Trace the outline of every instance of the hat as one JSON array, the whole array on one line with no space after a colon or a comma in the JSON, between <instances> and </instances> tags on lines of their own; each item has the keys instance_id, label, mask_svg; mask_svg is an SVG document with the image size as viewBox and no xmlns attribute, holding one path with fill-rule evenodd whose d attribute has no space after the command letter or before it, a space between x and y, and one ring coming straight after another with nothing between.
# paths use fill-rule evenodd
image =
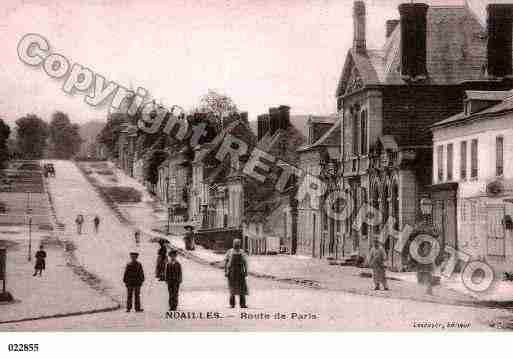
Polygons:
<instances>
[{"instance_id":1,"label":"hat","mask_svg":"<svg viewBox=\"0 0 513 359\"><path fill-rule=\"evenodd\" d=\"M186 225L185 227L184 225L184 229L186 229L186 230L190 228L192 230L194 230L194 227L190 225Z\"/></svg>"},{"instance_id":2,"label":"hat","mask_svg":"<svg viewBox=\"0 0 513 359\"><path fill-rule=\"evenodd\" d=\"M177 256L178 253L177 250L173 249L171 251L170 249L169 256Z\"/></svg>"},{"instance_id":3,"label":"hat","mask_svg":"<svg viewBox=\"0 0 513 359\"><path fill-rule=\"evenodd\" d=\"M134 256L138 257L139 255L139 253L137 252L130 252L130 256Z\"/></svg>"}]
</instances>

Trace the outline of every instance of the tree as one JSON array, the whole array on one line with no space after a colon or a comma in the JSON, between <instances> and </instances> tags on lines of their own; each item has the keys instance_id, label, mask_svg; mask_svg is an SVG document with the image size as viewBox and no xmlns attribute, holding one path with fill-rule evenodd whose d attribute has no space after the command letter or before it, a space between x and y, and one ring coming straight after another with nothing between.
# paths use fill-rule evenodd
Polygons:
<instances>
[{"instance_id":1,"label":"tree","mask_svg":"<svg viewBox=\"0 0 513 359\"><path fill-rule=\"evenodd\" d=\"M49 130L51 147L51 156L55 158L64 159L69 159L79 152L83 141L79 133L80 127L76 124L72 124L67 114L57 111L52 115L52 119L49 126Z\"/></svg>"},{"instance_id":2,"label":"tree","mask_svg":"<svg viewBox=\"0 0 513 359\"><path fill-rule=\"evenodd\" d=\"M208 90L207 94L201 97L199 106L192 112L197 112L204 113L208 114L211 119L210 122L215 122L218 128L222 128L223 127L221 122L223 117L228 114L238 112L238 108L232 99L228 96L220 93L213 90Z\"/></svg>"},{"instance_id":3,"label":"tree","mask_svg":"<svg viewBox=\"0 0 513 359\"><path fill-rule=\"evenodd\" d=\"M34 114L29 114L16 121L17 131L17 147L21 158L26 159L39 159L43 157L47 146L47 139L49 135L48 124Z\"/></svg>"},{"instance_id":4,"label":"tree","mask_svg":"<svg viewBox=\"0 0 513 359\"><path fill-rule=\"evenodd\" d=\"M107 120L107 124L103 128L97 137L97 142L105 145L109 153L115 157L117 156L116 146L123 124L128 118L125 114L119 113L109 113Z\"/></svg>"},{"instance_id":5,"label":"tree","mask_svg":"<svg viewBox=\"0 0 513 359\"><path fill-rule=\"evenodd\" d=\"M4 168L5 163L6 163L9 158L9 154L8 145L7 145L10 134L10 128L4 121L4 120L0 118L0 168Z\"/></svg>"}]
</instances>

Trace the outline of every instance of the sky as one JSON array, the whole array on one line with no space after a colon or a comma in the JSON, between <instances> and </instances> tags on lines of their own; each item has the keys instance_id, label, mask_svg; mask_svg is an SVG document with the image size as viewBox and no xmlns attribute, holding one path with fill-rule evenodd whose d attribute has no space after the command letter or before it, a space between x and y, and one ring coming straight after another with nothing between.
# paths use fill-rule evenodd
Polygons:
<instances>
[{"instance_id":1,"label":"sky","mask_svg":"<svg viewBox=\"0 0 513 359\"><path fill-rule=\"evenodd\" d=\"M352 0L89 0L2 0L0 38L3 49L0 64L0 116L10 124L27 113L34 113L48 121L52 113L57 110L67 112L73 122L82 123L95 119L105 120L109 106L93 107L84 102L84 91L69 95L62 91L63 79L52 79L41 68L25 65L17 56L17 44L26 33L37 33L47 39L53 52L62 54L72 63L78 63L125 87L143 87L156 99L168 106L179 105L186 109L193 107L210 88L232 97L240 110L248 111L251 119L277 105L290 105L292 114L330 114L336 111L334 94L347 52L352 43ZM367 47L380 47L385 41L385 20L398 18L398 0L367 0ZM435 0L426 2L432 5L461 5L464 0ZM476 13L484 14L485 1L468 0Z\"/></svg>"}]
</instances>

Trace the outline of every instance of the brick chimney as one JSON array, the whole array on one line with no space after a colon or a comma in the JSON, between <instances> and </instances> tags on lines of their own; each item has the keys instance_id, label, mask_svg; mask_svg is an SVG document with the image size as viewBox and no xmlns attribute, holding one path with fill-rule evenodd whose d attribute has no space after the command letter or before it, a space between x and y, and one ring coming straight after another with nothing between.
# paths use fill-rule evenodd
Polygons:
<instances>
[{"instance_id":1,"label":"brick chimney","mask_svg":"<svg viewBox=\"0 0 513 359\"><path fill-rule=\"evenodd\" d=\"M399 5L401 32L401 74L404 79L410 81L421 80L427 78L426 59L426 32L427 25L426 23L427 13L429 6L422 3L405 3Z\"/></svg>"},{"instance_id":2,"label":"brick chimney","mask_svg":"<svg viewBox=\"0 0 513 359\"><path fill-rule=\"evenodd\" d=\"M393 20L387 20L386 23L386 38L390 37L390 36L400 22L400 20L395 19Z\"/></svg>"},{"instance_id":3,"label":"brick chimney","mask_svg":"<svg viewBox=\"0 0 513 359\"><path fill-rule=\"evenodd\" d=\"M362 54L366 54L366 12L365 5L364 1L355 1L353 7L353 20L354 30L353 37L354 35L353 44L353 50L358 53Z\"/></svg>"},{"instance_id":4,"label":"brick chimney","mask_svg":"<svg viewBox=\"0 0 513 359\"><path fill-rule=\"evenodd\" d=\"M277 130L278 130L279 126L280 116L280 112L278 107L274 108L270 108L269 111L269 131L271 135L274 135Z\"/></svg>"},{"instance_id":5,"label":"brick chimney","mask_svg":"<svg viewBox=\"0 0 513 359\"><path fill-rule=\"evenodd\" d=\"M285 130L289 127L290 123L290 107L285 105L281 105L280 107L279 105L280 116L279 129Z\"/></svg>"},{"instance_id":6,"label":"brick chimney","mask_svg":"<svg viewBox=\"0 0 513 359\"><path fill-rule=\"evenodd\" d=\"M269 130L269 115L265 114L264 114L257 116L257 138L259 142L265 135Z\"/></svg>"},{"instance_id":7,"label":"brick chimney","mask_svg":"<svg viewBox=\"0 0 513 359\"><path fill-rule=\"evenodd\" d=\"M487 8L488 17L487 20L488 42L487 48L488 64L488 74L492 77L502 77L511 76L513 72L512 54L513 50L512 46L513 26L512 28L513 12L513 4L489 4Z\"/></svg>"}]
</instances>

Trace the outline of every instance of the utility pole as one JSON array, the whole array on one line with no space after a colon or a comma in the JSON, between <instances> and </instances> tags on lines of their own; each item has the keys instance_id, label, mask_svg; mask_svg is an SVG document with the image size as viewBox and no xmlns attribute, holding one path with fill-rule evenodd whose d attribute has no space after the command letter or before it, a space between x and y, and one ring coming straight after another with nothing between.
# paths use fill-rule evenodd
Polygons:
<instances>
[{"instance_id":1,"label":"utility pole","mask_svg":"<svg viewBox=\"0 0 513 359\"><path fill-rule=\"evenodd\" d=\"M28 228L29 232L28 234L29 238L28 255L28 260L30 263L31 259L32 255L31 256L32 248L32 237L31 233L32 217L31 212L32 214L32 210L30 207L30 192L27 192L27 208L26 210L28 222Z\"/></svg>"}]
</instances>

